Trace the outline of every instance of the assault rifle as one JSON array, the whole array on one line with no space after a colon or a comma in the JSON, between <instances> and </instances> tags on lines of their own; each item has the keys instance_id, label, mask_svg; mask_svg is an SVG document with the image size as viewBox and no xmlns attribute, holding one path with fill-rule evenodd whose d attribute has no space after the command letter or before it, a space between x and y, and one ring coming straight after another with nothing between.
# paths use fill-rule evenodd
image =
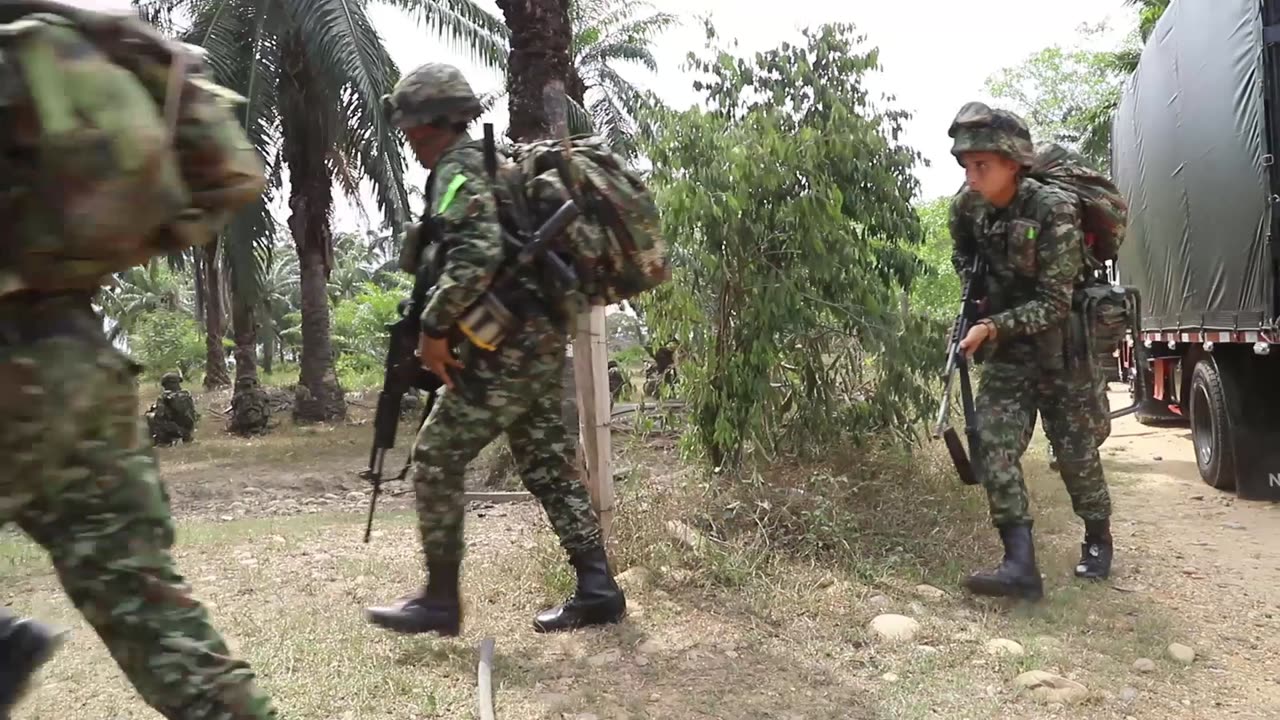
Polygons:
<instances>
[{"instance_id":1,"label":"assault rifle","mask_svg":"<svg viewBox=\"0 0 1280 720\"><path fill-rule=\"evenodd\" d=\"M979 482L969 455L975 453L980 441L978 434L968 360L960 346L961 341L979 319L979 304L984 291L987 268L983 258L976 253L963 288L960 311L953 327L948 346L946 364L943 374L944 382L943 397L933 436L944 439L961 481L967 485L975 485ZM948 423L951 390L956 372L960 375L960 387L966 434L969 446L969 454L954 429Z\"/></svg>"},{"instance_id":2,"label":"assault rifle","mask_svg":"<svg viewBox=\"0 0 1280 720\"><path fill-rule=\"evenodd\" d=\"M443 381L432 372L423 367L417 353L420 328L420 304L413 298L402 300L397 309L400 319L385 326L389 333L389 341L384 370L384 382L378 398L374 422L374 438L368 469L360 473L361 478L372 482L373 488L364 538L365 544L370 541L373 518L382 483L386 453L394 447L400 416L403 397L414 387L427 393L427 402L420 420L424 421L432 409ZM404 479L411 462L411 455L401 470L392 480ZM458 387L458 379L455 374L453 381Z\"/></svg>"}]
</instances>

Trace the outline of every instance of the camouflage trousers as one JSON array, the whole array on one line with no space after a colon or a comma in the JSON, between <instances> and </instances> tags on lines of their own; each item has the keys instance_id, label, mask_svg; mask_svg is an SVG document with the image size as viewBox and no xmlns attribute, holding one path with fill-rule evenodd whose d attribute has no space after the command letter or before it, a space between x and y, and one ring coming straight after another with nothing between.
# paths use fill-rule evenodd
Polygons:
<instances>
[{"instance_id":1,"label":"camouflage trousers","mask_svg":"<svg viewBox=\"0 0 1280 720\"><path fill-rule=\"evenodd\" d=\"M1101 446L1109 437L1112 427L1110 416L1110 405L1108 393L1108 381L1104 370L1098 369L1094 377L1094 396L1098 411L1089 421L1097 447ZM1029 443L1034 432L1036 415L1032 414L1027 431L1026 443ZM1051 446L1049 456L1054 457L1054 452Z\"/></svg>"},{"instance_id":2,"label":"camouflage trousers","mask_svg":"<svg viewBox=\"0 0 1280 720\"><path fill-rule=\"evenodd\" d=\"M991 519L996 526L1030 522L1029 501L1020 460L1030 441L1037 411L1044 420L1045 433L1051 445L1076 514L1084 520L1100 520L1109 518L1111 511L1110 499L1098 452L1097 377L1084 368L1064 371L1045 371L1035 367L992 362L984 365L975 402L980 433L980 445L975 455L979 476L988 496Z\"/></svg>"},{"instance_id":3,"label":"camouflage trousers","mask_svg":"<svg viewBox=\"0 0 1280 720\"><path fill-rule=\"evenodd\" d=\"M264 720L277 717L267 696L256 687L250 666L234 657L176 568L171 552L175 534L167 497L138 409L135 364L108 344L86 298L78 302L62 299L0 304L0 449L6 469L0 471L0 523L14 522L48 552L65 592L104 642L116 662L148 704L170 720Z\"/></svg>"},{"instance_id":4,"label":"camouflage trousers","mask_svg":"<svg viewBox=\"0 0 1280 720\"><path fill-rule=\"evenodd\" d=\"M524 486L541 504L564 549L571 553L600 546L599 522L586 489L578 479L572 463L573 451L561 413L565 335L544 328L527 330L508 338L499 349L486 353L466 345L462 351L461 392L442 387L438 400L416 437L410 476L414 484L421 536L427 561L456 562L463 557L464 476L467 465L491 442L505 431Z\"/></svg>"},{"instance_id":5,"label":"camouflage trousers","mask_svg":"<svg viewBox=\"0 0 1280 720\"><path fill-rule=\"evenodd\" d=\"M175 422L166 418L152 418L147 419L148 429L154 444L159 445L171 445L181 441L190 441L192 436L190 432Z\"/></svg>"}]
</instances>

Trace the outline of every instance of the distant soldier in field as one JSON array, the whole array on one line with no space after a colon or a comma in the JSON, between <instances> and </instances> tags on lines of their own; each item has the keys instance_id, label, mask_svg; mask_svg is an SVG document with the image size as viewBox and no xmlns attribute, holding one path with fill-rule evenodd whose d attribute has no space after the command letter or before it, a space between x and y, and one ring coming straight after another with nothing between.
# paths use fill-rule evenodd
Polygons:
<instances>
[{"instance_id":1,"label":"distant soldier in field","mask_svg":"<svg viewBox=\"0 0 1280 720\"><path fill-rule=\"evenodd\" d=\"M231 416L228 426L228 432L245 437L267 432L272 413L268 395L259 385L257 379L251 376L241 376L236 379L233 395L229 411Z\"/></svg>"},{"instance_id":2,"label":"distant soldier in field","mask_svg":"<svg viewBox=\"0 0 1280 720\"><path fill-rule=\"evenodd\" d=\"M182 377L178 372L168 372L163 375L161 381L162 392L145 414L153 444L157 446L168 446L180 442L191 442L198 419L198 414L191 394L181 387Z\"/></svg>"},{"instance_id":3,"label":"distant soldier in field","mask_svg":"<svg viewBox=\"0 0 1280 720\"><path fill-rule=\"evenodd\" d=\"M672 388L678 381L678 373L676 367L674 341L651 352L652 360L646 363L644 371L645 376L644 395L657 398L663 387Z\"/></svg>"}]
</instances>

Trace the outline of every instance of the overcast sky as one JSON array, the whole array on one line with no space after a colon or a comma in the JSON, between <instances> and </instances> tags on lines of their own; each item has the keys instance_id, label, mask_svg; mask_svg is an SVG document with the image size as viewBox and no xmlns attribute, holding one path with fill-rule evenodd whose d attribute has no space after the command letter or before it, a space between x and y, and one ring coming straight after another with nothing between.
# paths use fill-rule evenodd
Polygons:
<instances>
[{"instance_id":1,"label":"overcast sky","mask_svg":"<svg viewBox=\"0 0 1280 720\"><path fill-rule=\"evenodd\" d=\"M918 170L925 199L955 191L963 176L949 153L948 125L956 110L969 99L984 100L984 80L1000 68L1016 64L1036 51L1055 44L1070 45L1078 38L1080 24L1106 21L1118 38L1136 23L1134 13L1119 0L1076 0L1070 4L1040 0L916 0L912 2L886 2L882 0L788 0L782 3L759 0L649 0L656 9L679 15L685 22L656 40L655 52L660 68L656 76L641 70L624 73L680 108L697 103L690 76L681 70L687 53L705 47L699 16L710 16L722 39L737 38L742 53L765 49L799 38L800 29L834 21L854 23L870 45L880 47L883 70L875 79L876 89L896 95L897 106L914 113L903 140L923 153L932 165ZM434 37L392 8L374 5L371 15L403 73L425 62L440 61L454 63L467 74L478 93L502 89L503 81L497 74L479 67L447 42ZM338 230L353 230L364 226L360 211L344 201L334 217ZM505 129L506 100L482 119ZM128 7L128 0L79 0L84 3ZM426 174L414 167L407 179L421 185ZM500 16L494 0L477 0L480 5ZM374 225L378 222L376 206L370 200L366 206ZM780 6L788 11L784 18L774 13Z\"/></svg>"},{"instance_id":2,"label":"overcast sky","mask_svg":"<svg viewBox=\"0 0 1280 720\"><path fill-rule=\"evenodd\" d=\"M678 108L698 103L699 96L691 87L692 77L681 70L689 50L702 51L706 40L698 16L710 16L722 39L736 38L743 53L764 50L799 37L799 30L829 22L852 22L871 46L879 47L882 70L876 79L876 89L896 95L898 106L914 113L903 140L923 153L932 166L918 170L925 199L953 192L964 178L950 154L946 130L957 109L967 100L985 98L982 91L985 79L1000 68L1015 64L1036 51L1055 44L1069 45L1076 41L1080 24L1106 21L1119 38L1137 23L1134 13L1120 0L1076 0L1070 4L1035 0L916 0L912 2L886 2L882 0L788 0L782 3L759 0L649 0L655 8L684 18L683 24L660 37L654 45L660 72L626 72L628 77L647 86ZM467 74L478 92L500 90L504 83L499 75L481 68L444 42L435 40L390 8L374 8L373 16L402 72L429 61L453 62ZM483 119L505 128L505 100ZM340 211L339 224L355 222L355 213ZM483 6L498 14L494 0L477 0ZM780 6L789 11L785 18L774 14ZM424 175L414 172L410 176L418 181Z\"/></svg>"}]
</instances>

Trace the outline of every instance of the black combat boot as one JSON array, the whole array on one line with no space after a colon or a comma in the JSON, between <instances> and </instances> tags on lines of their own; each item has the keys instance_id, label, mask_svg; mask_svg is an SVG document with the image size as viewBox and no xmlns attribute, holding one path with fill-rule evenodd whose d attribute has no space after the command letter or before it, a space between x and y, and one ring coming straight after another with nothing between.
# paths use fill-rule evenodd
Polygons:
<instances>
[{"instance_id":1,"label":"black combat boot","mask_svg":"<svg viewBox=\"0 0 1280 720\"><path fill-rule=\"evenodd\" d=\"M18 618L0 609L0 718L7 719L11 710L25 690L32 675L50 658L62 641L64 634L33 620Z\"/></svg>"},{"instance_id":2,"label":"black combat boot","mask_svg":"<svg viewBox=\"0 0 1280 720\"><path fill-rule=\"evenodd\" d=\"M1098 521L1085 521L1085 539L1081 546L1081 559L1075 570L1076 577L1088 579L1105 579L1109 577L1113 554L1113 542L1109 525L1109 519Z\"/></svg>"},{"instance_id":3,"label":"black combat boot","mask_svg":"<svg viewBox=\"0 0 1280 720\"><path fill-rule=\"evenodd\" d=\"M570 562L577 574L577 586L573 595L563 604L539 613L534 620L534 630L542 633L576 629L587 626L617 623L625 615L626 605L624 594L612 577L605 550L601 547L571 555Z\"/></svg>"},{"instance_id":4,"label":"black combat boot","mask_svg":"<svg viewBox=\"0 0 1280 720\"><path fill-rule=\"evenodd\" d=\"M971 592L978 595L1013 597L1034 601L1043 598L1043 583L1036 563L1031 522L1023 525L1008 525L999 527L999 531L1004 548L1004 558L999 567L990 572L978 572L971 575L965 580L965 587Z\"/></svg>"},{"instance_id":5,"label":"black combat boot","mask_svg":"<svg viewBox=\"0 0 1280 720\"><path fill-rule=\"evenodd\" d=\"M459 562L428 561L428 583L422 594L403 599L391 605L367 608L366 617L370 623L396 632L409 634L436 633L446 637L459 636L463 616L459 593Z\"/></svg>"}]
</instances>

